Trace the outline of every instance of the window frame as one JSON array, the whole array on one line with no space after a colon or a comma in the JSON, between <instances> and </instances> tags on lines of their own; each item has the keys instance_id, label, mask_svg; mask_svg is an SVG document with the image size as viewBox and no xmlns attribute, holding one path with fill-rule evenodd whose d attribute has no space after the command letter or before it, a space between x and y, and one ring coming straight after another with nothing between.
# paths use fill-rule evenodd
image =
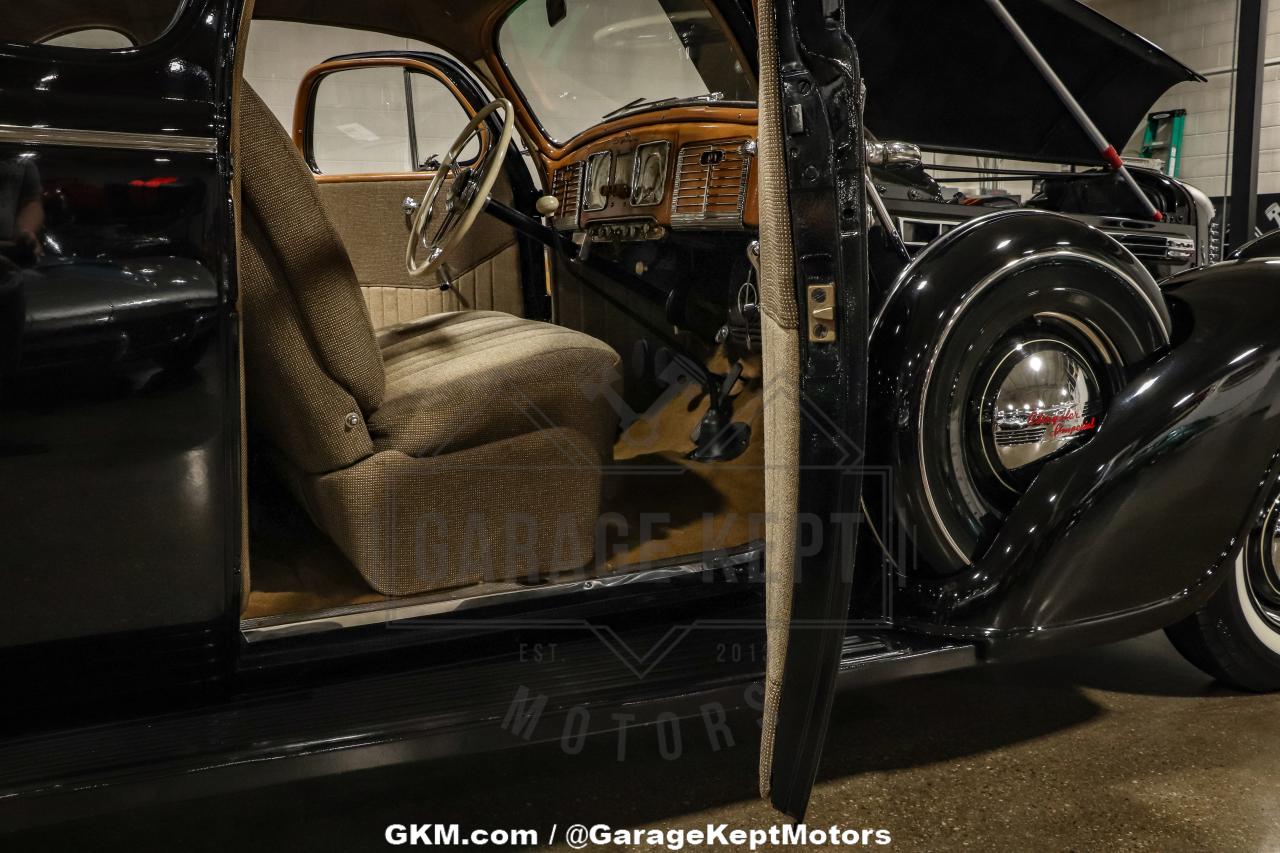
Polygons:
<instances>
[{"instance_id":1,"label":"window frame","mask_svg":"<svg viewBox=\"0 0 1280 853\"><path fill-rule=\"evenodd\" d=\"M327 76L346 70L383 67L400 68L405 73L407 124L412 162L418 163L417 149L418 145L409 74L423 73L444 85L466 115L468 121L474 120L476 112L469 101L445 73L425 60L406 56L379 56L328 60L309 69L300 82L295 106L292 136L308 167L319 181L427 180L435 176L435 170L421 169L405 172L331 173L322 171L315 161L314 142L316 95L319 86ZM479 127L480 147L475 157L458 165L466 166L475 163L486 155L492 143L487 123Z\"/></svg>"},{"instance_id":2,"label":"window frame","mask_svg":"<svg viewBox=\"0 0 1280 853\"><path fill-rule=\"evenodd\" d=\"M133 34L120 27L101 25L86 25L66 28L44 36L35 44L43 46L72 49L79 51L109 52L135 50L141 46ZM50 43L55 39L87 32L111 32L123 37L131 43L127 47L104 48L88 48L69 45L55 45Z\"/></svg>"},{"instance_id":3,"label":"window frame","mask_svg":"<svg viewBox=\"0 0 1280 853\"><path fill-rule=\"evenodd\" d=\"M742 65L743 71L758 93L754 102L724 101L710 101L695 105L657 106L597 122L565 140L555 139L547 129L517 80L501 50L501 33L519 7L537 0L518 0L493 21L486 37L490 49L485 62L504 89L514 95L513 103L528 132L538 140L542 154L551 159L560 158L597 134L599 129L617 126L638 116L680 113L690 110L699 111L708 121L714 121L716 114L741 113L743 109L758 110L759 75L752 53L744 47L744 31L754 33L753 22L744 30L741 21L735 22L715 0L701 0L722 29Z\"/></svg>"},{"instance_id":4,"label":"window frame","mask_svg":"<svg viewBox=\"0 0 1280 853\"><path fill-rule=\"evenodd\" d=\"M169 49L169 45L187 18L204 15L211 5L210 0L175 0L174 12L165 27L149 40L141 40L136 33L123 26L98 21L77 23L57 28L42 34L34 41L13 41L0 38L0 47L17 52L54 57L89 59L113 59L127 56L131 57ZM90 48L48 44L48 40L84 30L107 30L121 34L134 43L131 47L109 48Z\"/></svg>"}]
</instances>

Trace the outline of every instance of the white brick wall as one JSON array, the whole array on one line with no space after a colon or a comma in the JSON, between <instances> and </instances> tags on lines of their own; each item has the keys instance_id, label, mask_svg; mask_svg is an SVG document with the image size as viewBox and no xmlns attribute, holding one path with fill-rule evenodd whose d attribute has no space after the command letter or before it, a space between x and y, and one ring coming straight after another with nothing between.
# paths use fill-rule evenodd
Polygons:
<instances>
[{"instance_id":1,"label":"white brick wall","mask_svg":"<svg viewBox=\"0 0 1280 853\"><path fill-rule=\"evenodd\" d=\"M1085 0L1091 6L1117 22L1149 39L1183 62L1209 77L1208 84L1186 83L1175 87L1157 103L1156 109L1185 108L1188 112L1181 177L1212 196L1226 195L1230 137L1230 113L1232 100L1237 0ZM1280 193L1280 0L1270 0L1267 45L1267 66L1262 123L1260 193ZM1139 128L1125 153L1137 153L1143 128Z\"/></svg>"}]
</instances>

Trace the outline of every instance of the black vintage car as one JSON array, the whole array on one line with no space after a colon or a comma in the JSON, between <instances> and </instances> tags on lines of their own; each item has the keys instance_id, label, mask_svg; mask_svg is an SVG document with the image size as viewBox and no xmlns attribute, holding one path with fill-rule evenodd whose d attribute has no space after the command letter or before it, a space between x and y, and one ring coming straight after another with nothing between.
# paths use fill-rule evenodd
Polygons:
<instances>
[{"instance_id":1,"label":"black vintage car","mask_svg":"<svg viewBox=\"0 0 1280 853\"><path fill-rule=\"evenodd\" d=\"M1277 453L1280 449L1280 269L1266 256L1209 264L1158 282L1134 235L1201 252L1206 213L1176 183L1123 171L1118 146L1158 96L1193 72L1073 0L942 3L922 22L911 3L816 0L366 0L55 0L0 10L0 401L0 658L11 690L0 738L0 821L12 827L125 804L615 728L618 707L635 727L741 707L763 714L761 788L781 811L804 815L836 689L1167 630L1191 661L1231 685L1258 691L1280 688ZM1078 165L1018 205L994 207L884 196L904 149L877 140ZM296 106L245 81L253 19L319 25L425 41L438 49L338 54L296 79ZM964 211L930 239L903 241L907 202ZM948 50L959 27L987 50Z\"/></svg>"}]
</instances>

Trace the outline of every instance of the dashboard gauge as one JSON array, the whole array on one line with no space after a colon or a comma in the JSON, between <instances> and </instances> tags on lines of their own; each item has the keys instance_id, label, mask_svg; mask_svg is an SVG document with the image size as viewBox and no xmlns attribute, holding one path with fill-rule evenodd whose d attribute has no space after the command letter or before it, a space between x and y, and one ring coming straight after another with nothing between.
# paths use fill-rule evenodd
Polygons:
<instances>
[{"instance_id":1,"label":"dashboard gauge","mask_svg":"<svg viewBox=\"0 0 1280 853\"><path fill-rule=\"evenodd\" d=\"M594 154L587 159L583 207L584 212L604 210L608 202L607 190L613 182L614 154L606 151Z\"/></svg>"},{"instance_id":2,"label":"dashboard gauge","mask_svg":"<svg viewBox=\"0 0 1280 853\"><path fill-rule=\"evenodd\" d=\"M630 203L634 207L656 206L664 200L670 149L670 142L663 141L650 143L641 146L636 150L634 162Z\"/></svg>"}]
</instances>

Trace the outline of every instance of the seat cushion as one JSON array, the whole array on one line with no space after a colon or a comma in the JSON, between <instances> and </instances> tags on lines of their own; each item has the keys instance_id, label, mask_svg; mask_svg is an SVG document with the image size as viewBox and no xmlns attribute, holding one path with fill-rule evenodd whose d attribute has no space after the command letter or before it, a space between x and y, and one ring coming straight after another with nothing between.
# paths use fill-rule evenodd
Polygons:
<instances>
[{"instance_id":1,"label":"seat cushion","mask_svg":"<svg viewBox=\"0 0 1280 853\"><path fill-rule=\"evenodd\" d=\"M412 458L394 451L381 452L345 470L320 477L303 478L301 486L309 510L374 589L388 596L413 595L487 582L498 583L544 577L588 566L593 556L602 480L599 464L590 460L596 451L577 430L560 428L537 431L455 453L443 453L427 458Z\"/></svg>"},{"instance_id":2,"label":"seat cushion","mask_svg":"<svg viewBox=\"0 0 1280 853\"><path fill-rule=\"evenodd\" d=\"M611 389L618 376L619 355L605 343L569 329L495 312L462 312L432 316L384 330L379 336L386 372L385 403L367 422L377 451L394 450L418 457L450 453L551 427L566 427L581 433L597 450L603 462L611 457L618 418Z\"/></svg>"}]
</instances>

